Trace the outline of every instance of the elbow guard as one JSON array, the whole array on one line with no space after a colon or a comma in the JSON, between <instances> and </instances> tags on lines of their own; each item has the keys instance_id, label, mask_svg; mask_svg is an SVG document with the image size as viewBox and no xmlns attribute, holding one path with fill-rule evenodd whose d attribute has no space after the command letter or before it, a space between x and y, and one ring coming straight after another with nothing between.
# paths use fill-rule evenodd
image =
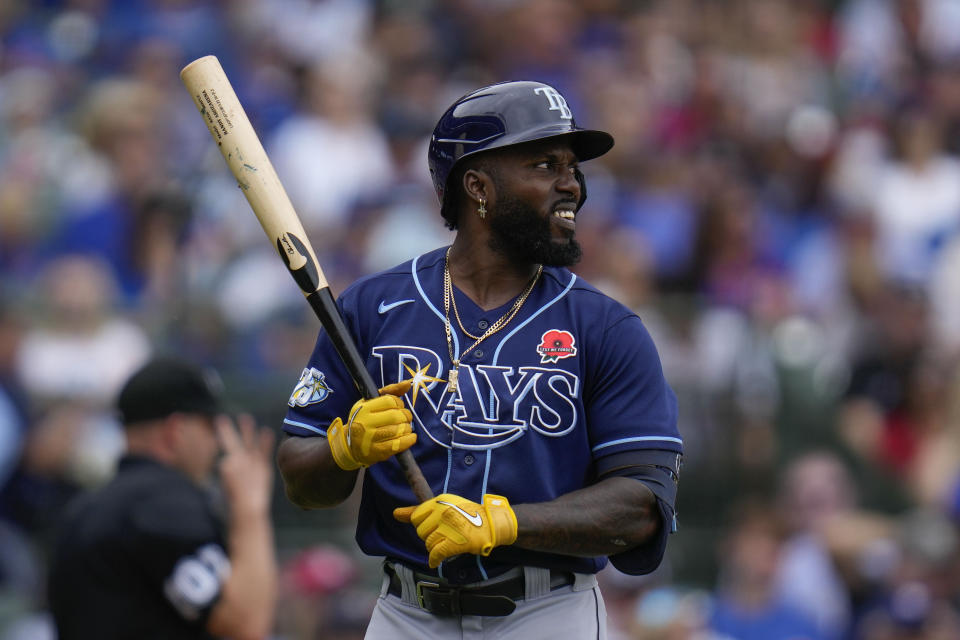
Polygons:
<instances>
[{"instance_id":1,"label":"elbow guard","mask_svg":"<svg viewBox=\"0 0 960 640\"><path fill-rule=\"evenodd\" d=\"M624 452L604 457L597 461L597 475L599 480L609 477L629 477L644 483L656 497L656 505L661 517L663 526L655 537L639 547L609 557L611 563L621 572L631 575L642 575L652 572L660 565L666 549L668 536L676 530L675 505L679 472L682 461L682 454L667 450L642 450Z\"/></svg>"},{"instance_id":2,"label":"elbow guard","mask_svg":"<svg viewBox=\"0 0 960 640\"><path fill-rule=\"evenodd\" d=\"M597 475L599 480L609 477L629 477L644 483L655 495L662 509L670 516L667 523L672 533L676 528L675 507L680 469L682 465L682 454L673 451L652 449L623 452L604 457L597 461Z\"/></svg>"}]
</instances>

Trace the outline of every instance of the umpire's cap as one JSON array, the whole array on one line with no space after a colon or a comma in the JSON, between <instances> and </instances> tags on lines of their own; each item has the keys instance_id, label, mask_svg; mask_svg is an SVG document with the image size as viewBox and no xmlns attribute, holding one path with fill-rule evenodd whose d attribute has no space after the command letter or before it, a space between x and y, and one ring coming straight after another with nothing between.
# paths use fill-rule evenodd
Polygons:
<instances>
[{"instance_id":1,"label":"umpire's cap","mask_svg":"<svg viewBox=\"0 0 960 640\"><path fill-rule=\"evenodd\" d=\"M445 201L449 175L460 160L480 152L545 138L568 137L573 152L580 161L590 160L604 154L612 148L614 141L610 134L602 131L583 129L577 126L570 108L561 94L551 86L535 81L512 81L499 83L476 90L463 96L447 109L435 127L428 150L428 163L434 186L442 208L448 206ZM444 218L451 212L444 211Z\"/></svg>"},{"instance_id":2,"label":"umpire's cap","mask_svg":"<svg viewBox=\"0 0 960 640\"><path fill-rule=\"evenodd\" d=\"M222 384L219 377L214 371L201 368L187 361L175 357L165 356L152 359L132 375L121 390L117 400L117 408L122 422L127 425L164 418L177 412L213 415L222 411Z\"/></svg>"}]
</instances>

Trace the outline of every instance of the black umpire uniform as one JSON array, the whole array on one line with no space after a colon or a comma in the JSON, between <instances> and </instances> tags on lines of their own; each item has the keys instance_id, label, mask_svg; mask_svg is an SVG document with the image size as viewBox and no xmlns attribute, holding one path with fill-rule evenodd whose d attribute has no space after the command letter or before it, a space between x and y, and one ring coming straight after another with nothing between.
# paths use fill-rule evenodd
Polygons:
<instances>
[{"instance_id":1,"label":"black umpire uniform","mask_svg":"<svg viewBox=\"0 0 960 640\"><path fill-rule=\"evenodd\" d=\"M59 640L128 638L145 639L211 638L204 628L229 570L224 526L210 494L177 469L148 457L129 455L121 458L116 476L103 488L79 498L68 507L54 550L48 584L49 605L58 629ZM220 403L209 382L193 371L170 363L152 368L143 380L132 379L121 393L118 405L125 423L161 417L174 411L217 414Z\"/></svg>"}]
</instances>

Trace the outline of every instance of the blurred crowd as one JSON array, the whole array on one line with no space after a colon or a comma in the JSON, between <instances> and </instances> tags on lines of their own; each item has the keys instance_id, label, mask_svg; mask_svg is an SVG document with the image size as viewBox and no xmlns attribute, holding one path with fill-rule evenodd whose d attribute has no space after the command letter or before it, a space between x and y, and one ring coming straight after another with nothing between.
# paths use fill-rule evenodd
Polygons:
<instances>
[{"instance_id":1,"label":"blurred crowd","mask_svg":"<svg viewBox=\"0 0 960 640\"><path fill-rule=\"evenodd\" d=\"M576 272L637 311L652 333L678 398L686 456L679 497L679 527L661 569L638 579L607 570L602 575L614 640L943 640L960 638L960 257L960 2L939 0L0 0L0 639L52 638L44 615L43 586L49 531L66 499L109 478L124 442L110 406L119 384L151 353L172 350L219 368L238 404L276 427L312 346L318 324L266 240L178 78L180 68L199 56L216 54L231 79L308 231L336 293L356 278L449 242L426 168L426 143L436 119L460 94L495 81L534 78L563 92L581 125L611 131L617 142L611 153L585 165L590 196L576 226L586 253ZM274 510L285 577L276 639L361 638L376 586L376 566L355 555L351 506L322 515L298 513L278 494Z\"/></svg>"}]
</instances>

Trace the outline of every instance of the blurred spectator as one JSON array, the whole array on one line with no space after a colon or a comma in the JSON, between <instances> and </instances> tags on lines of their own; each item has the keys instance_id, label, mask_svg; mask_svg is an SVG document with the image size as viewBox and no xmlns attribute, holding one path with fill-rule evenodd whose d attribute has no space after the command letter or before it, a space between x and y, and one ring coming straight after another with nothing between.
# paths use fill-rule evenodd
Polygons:
<instances>
[{"instance_id":1,"label":"blurred spectator","mask_svg":"<svg viewBox=\"0 0 960 640\"><path fill-rule=\"evenodd\" d=\"M768 236L764 235L759 203L750 187L731 178L716 191L708 196L705 210L701 213L695 253L697 263L694 268L699 288L714 305L749 310L754 303L755 297L768 281L772 287L779 276L780 266L764 250Z\"/></svg>"},{"instance_id":2,"label":"blurred spectator","mask_svg":"<svg viewBox=\"0 0 960 640\"><path fill-rule=\"evenodd\" d=\"M257 21L263 32L270 34L292 64L306 66L328 60L341 60L361 52L368 34L373 7L372 3L356 2L349 0L331 0L324 2L305 2L301 0L276 0L272 2L252 2L242 9L249 12L248 19Z\"/></svg>"},{"instance_id":3,"label":"blurred spectator","mask_svg":"<svg viewBox=\"0 0 960 640\"><path fill-rule=\"evenodd\" d=\"M863 463L900 480L913 498L927 502L939 491L931 483L945 484L948 480L932 478L933 467L927 468L933 461L931 448L946 444L952 436L949 394L953 363L929 348L927 328L928 301L923 290L887 282L876 294L867 311L852 359L850 380L840 410L838 433L846 445Z\"/></svg>"},{"instance_id":4,"label":"blurred spectator","mask_svg":"<svg viewBox=\"0 0 960 640\"><path fill-rule=\"evenodd\" d=\"M906 640L916 638L935 640L957 637L960 632L960 618L952 602L957 592L958 545L956 528L941 515L934 512L920 510L903 515L896 528L890 531L890 541L896 545L893 553L887 552L887 562L864 564L865 576L869 586L860 593L850 636L857 640ZM876 556L878 538L864 548L863 559Z\"/></svg>"},{"instance_id":5,"label":"blurred spectator","mask_svg":"<svg viewBox=\"0 0 960 640\"><path fill-rule=\"evenodd\" d=\"M133 213L132 227L128 239L128 250L131 256L128 277L138 279L140 303L150 313L159 313L176 305L178 293L184 289L185 273L180 264L180 257L192 214L192 202L179 190L170 189L145 194Z\"/></svg>"},{"instance_id":6,"label":"blurred spectator","mask_svg":"<svg viewBox=\"0 0 960 640\"><path fill-rule=\"evenodd\" d=\"M814 621L799 609L781 599L775 588L775 576L782 560L785 530L775 510L766 503L742 501L731 510L730 526L720 546L722 557L715 601L709 619L709 627L716 632L741 640L818 640L825 637L817 629Z\"/></svg>"},{"instance_id":7,"label":"blurred spectator","mask_svg":"<svg viewBox=\"0 0 960 640\"><path fill-rule=\"evenodd\" d=\"M853 479L839 457L829 451L815 451L797 457L785 468L777 505L787 526L787 533L776 575L775 588L782 600L802 612L815 623L822 638L842 639L851 619L851 596L843 577L836 567L823 535L823 526L833 518L849 512L857 507L857 497Z\"/></svg>"},{"instance_id":8,"label":"blurred spectator","mask_svg":"<svg viewBox=\"0 0 960 640\"><path fill-rule=\"evenodd\" d=\"M707 627L707 618L710 606L707 594L696 591L684 591L673 588L662 588L652 590L638 598L634 612L635 618L628 637L637 640L730 640L731 636L715 632Z\"/></svg>"},{"instance_id":9,"label":"blurred spectator","mask_svg":"<svg viewBox=\"0 0 960 640\"><path fill-rule=\"evenodd\" d=\"M684 277L688 276L694 261L694 245L699 219L694 205L686 191L686 186L681 183L686 177L680 166L674 161L669 160L646 168L637 178L635 191L624 194L624 201L619 208L619 224L628 229L635 229L648 246L649 257L658 279L668 285L682 285Z\"/></svg>"},{"instance_id":10,"label":"blurred spectator","mask_svg":"<svg viewBox=\"0 0 960 640\"><path fill-rule=\"evenodd\" d=\"M150 344L141 327L117 314L118 293L111 273L101 259L76 255L61 258L50 263L36 283L37 304L32 327L27 331L17 354L16 373L28 393L43 406L54 405L57 401L72 400L96 409L106 407L126 377L146 359L150 350Z\"/></svg>"},{"instance_id":11,"label":"blurred spectator","mask_svg":"<svg viewBox=\"0 0 960 640\"><path fill-rule=\"evenodd\" d=\"M86 197L65 201L60 212L62 219L45 248L52 255L64 255L74 253L95 253L108 263L123 295L134 298L140 294L143 283L142 274L135 264L139 257L131 251L129 240L134 233L136 211L146 195L166 186L166 172L158 169L158 158L162 163L168 156L163 148L158 98L154 88L137 81L121 77L102 81L92 87L83 108L80 125L92 156L87 161L92 167L96 167L98 175Z\"/></svg>"},{"instance_id":12,"label":"blurred spectator","mask_svg":"<svg viewBox=\"0 0 960 640\"><path fill-rule=\"evenodd\" d=\"M372 273L400 263L436 247L452 242L453 233L443 225L437 225L437 200L426 165L427 143L434 124L423 116L431 110L439 79L436 70L429 65L424 68L410 69L414 76L398 87L395 77L385 90L390 98L380 114L380 126L387 137L391 159L395 172L391 180L361 197L352 210L351 217L356 225L347 232L347 242L362 242L364 259L357 267L359 272Z\"/></svg>"},{"instance_id":13,"label":"blurred spectator","mask_svg":"<svg viewBox=\"0 0 960 640\"><path fill-rule=\"evenodd\" d=\"M960 230L960 160L944 153L942 134L934 115L927 110L912 109L899 114L892 139L895 146L895 156L880 173L874 191L875 200L871 202L876 226L876 255L883 274L893 280L915 283L925 282L930 276L937 257L952 236Z\"/></svg>"},{"instance_id":14,"label":"blurred spectator","mask_svg":"<svg viewBox=\"0 0 960 640\"><path fill-rule=\"evenodd\" d=\"M349 208L362 194L381 190L392 178L394 172L386 139L375 123L373 99L374 83L377 79L376 58L356 55L346 64L321 63L311 66L303 76L302 103L298 112L280 125L268 145L273 163L307 229L316 229L319 246L336 250L345 230Z\"/></svg>"}]
</instances>

